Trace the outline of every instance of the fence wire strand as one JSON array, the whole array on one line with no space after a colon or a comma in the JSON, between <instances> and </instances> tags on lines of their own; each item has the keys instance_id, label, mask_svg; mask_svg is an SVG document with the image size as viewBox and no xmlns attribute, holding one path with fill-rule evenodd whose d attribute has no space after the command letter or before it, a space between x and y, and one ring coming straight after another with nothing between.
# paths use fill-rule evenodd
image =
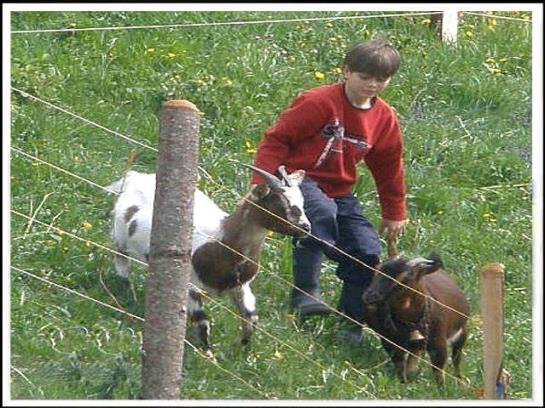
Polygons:
<instances>
[{"instance_id":1,"label":"fence wire strand","mask_svg":"<svg viewBox=\"0 0 545 408\"><path fill-rule=\"evenodd\" d=\"M88 296L72 289L56 283L44 278L14 266L10 266L13 270L41 281L47 284L68 292L72 294L83 298L87 300L128 316L141 322L145 322L145 319L139 316L126 312L126 311L110 305ZM270 400L270 396L257 388L233 372L222 367L215 361L207 356L194 345L185 338L184 341L194 352L205 360L213 364L222 371L227 373L259 393L261 395Z\"/></svg>"},{"instance_id":2,"label":"fence wire strand","mask_svg":"<svg viewBox=\"0 0 545 408\"><path fill-rule=\"evenodd\" d=\"M285 19L252 20L242 21L215 22L195 23L155 25L127 26L94 27L84 28L40 29L42 30L17 30L11 31L11 34L25 34L46 33L69 32L98 31L126 30L133 29L163 29L186 28L206 27L233 26L237 26L263 24L273 24L284 23L320 21L351 20L357 20L373 18L382 18L429 15L438 14L442 14L442 12L415 12L413 13L398 13L370 15L344 16L312 17L303 18Z\"/></svg>"},{"instance_id":3,"label":"fence wire strand","mask_svg":"<svg viewBox=\"0 0 545 408\"><path fill-rule=\"evenodd\" d=\"M144 322L144 319L128 312L122 308L109 305L73 290L62 286L40 277L20 269L12 266L12 268L18 271L34 277L44 282L48 283L79 296L86 298L88 300L93 301L111 309L124 314L131 318ZM93 241L82 238L56 227L51 227L60 233L65 234L71 237L98 247L102 249L120 256L132 261L135 261L144 266L148 266L148 264L135 258L111 249ZM257 326L255 328L279 343L295 352L311 363L323 370L326 370L326 367L309 357L289 344L284 342L276 336ZM196 290L204 297L216 305L225 310L232 315L242 319L248 323L252 323L215 299L207 295L203 290L189 282L189 286ZM373 396L369 392L350 381L345 379L333 372L332 374L360 391L365 393L369 396ZM45 226L47 224L39 220L33 219L32 222ZM29 217L12 209L13 213L28 219ZM212 362L215 361L202 353L199 353ZM188 342L191 347L195 347Z\"/></svg>"},{"instance_id":4,"label":"fence wire strand","mask_svg":"<svg viewBox=\"0 0 545 408\"><path fill-rule=\"evenodd\" d=\"M363 261L346 252L332 244L310 233L309 236L330 247L349 259L377 273L378 273L391 280L396 284L401 286L441 306L454 312L467 319L471 317L441 302L427 294L421 292L386 274L380 270L367 264ZM245 197L241 197L241 199L261 210L278 219L283 222L290 224L294 228L298 229L304 232L301 228L266 209L262 207ZM233 249L228 247L217 239L216 241L234 251ZM301 289L294 286L298 291L307 293ZM111 193L111 191L101 186L102 189ZM211 240L216 238L209 236ZM307 294L315 299L311 294ZM66 173L70 174L70 172L64 171ZM80 177L77 177L81 179L87 180ZM48 163L42 160L41 162Z\"/></svg>"},{"instance_id":5,"label":"fence wire strand","mask_svg":"<svg viewBox=\"0 0 545 408\"><path fill-rule=\"evenodd\" d=\"M441 14L443 12L425 12L421 13L413 13L391 14L356 16L338 16L292 19L220 22L160 25L113 27L78 28L40 30L26 30L12 31L11 34L93 31L140 29L201 27L226 26L257 24L266 24L311 21L346 20L385 17L396 17ZM23 95L108 132L147 149L157 152L157 149L98 124L19 89L12 87L13 90ZM140 317L87 296L73 290L54 283L16 267L10 266L15 270L72 293L141 321L145 320ZM13 213L29 219L32 223L36 222L74 238L95 245L100 248L128 258L143 265L147 265L146 263L89 240L87 240L48 224L43 223L12 209ZM108 192L113 193L106 188L100 185L38 158L14 147L10 148L24 157L50 166L55 169ZM200 352L194 345L185 340L188 345L202 357L213 363L220 369L228 373L268 398L267 394L256 388L235 374L223 368ZM472 12L465 12L463 14L531 23L531 19L526 19ZM388 276L383 274L397 283L469 319L466 315ZM361 264L382 274L382 272L370 266L330 244L314 237L337 250L344 255ZM308 357L288 344L258 327L257 328L275 340L299 353L308 360ZM255 261L239 253L232 248L228 247L214 237L208 237L260 267ZM305 292L288 281L272 273L275 278L281 280L296 289ZM359 323L328 305L331 309L344 317L354 321L365 329L370 330ZM287 221L246 199L250 203L287 223ZM414 354L385 338L383 338L395 346L410 354ZM224 306L220 304L220 306L236 316L237 314ZM414 355L433 367L439 368L416 355ZM461 380L440 369L447 375L459 381ZM218 302L208 296L204 295L213 302ZM215 183L225 189L230 191L220 184ZM382 338L378 333L372 332ZM204 235L208 235L198 231L196 231ZM320 368L325 369L322 365Z\"/></svg>"},{"instance_id":6,"label":"fence wire strand","mask_svg":"<svg viewBox=\"0 0 545 408\"><path fill-rule=\"evenodd\" d=\"M350 317L331 306L327 305L332 311L342 316L389 343L408 354L413 356L426 364L431 366L442 372L443 374L452 378L458 382L463 382L465 381L452 375L428 361L423 357L410 351L394 342L382 335L372 330L356 320ZM59 228L49 226L61 233L66 234L77 239L126 258L130 260L133 260L147 267L148 264L137 259L104 246L93 241L78 237ZM223 243L210 235L197 231L199 233L213 240L223 246L232 251L246 260L258 266L260 266L257 262ZM214 299L204 294L202 290L195 285L190 284L213 303L218 305L222 308L229 310L229 313L236 315L237 314ZM264 332L270 337L275 339L282 344L286 344L275 336L265 331L257 326L257 328ZM31 218L12 209L12 212L29 220ZM306 294L307 292L290 283L289 285ZM33 222L43 225L48 225L34 218ZM307 360L307 356L288 345L292 349L299 353ZM359 391L368 392L362 388L358 387ZM239 317L250 323L252 322L240 316ZM311 361L322 368L317 362ZM307 294L315 299L311 294ZM348 381L341 378L344 381Z\"/></svg>"}]
</instances>

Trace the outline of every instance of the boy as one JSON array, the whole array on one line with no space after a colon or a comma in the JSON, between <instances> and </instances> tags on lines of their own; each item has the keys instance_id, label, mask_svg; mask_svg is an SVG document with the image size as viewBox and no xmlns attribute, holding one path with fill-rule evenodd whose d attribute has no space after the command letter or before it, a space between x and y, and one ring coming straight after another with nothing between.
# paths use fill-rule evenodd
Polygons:
<instances>
[{"instance_id":1,"label":"boy","mask_svg":"<svg viewBox=\"0 0 545 408\"><path fill-rule=\"evenodd\" d=\"M289 171L300 169L306 170L306 178L300 186L305 200L305 212L311 223L312 235L337 247L374 268L379 262L381 247L378 234L385 233L388 238L394 238L402 232L406 222L405 189L401 133L397 117L393 109L378 96L387 86L399 67L400 57L396 49L385 40L375 39L355 45L346 53L343 63L344 82L310 89L299 94L290 107L281 113L276 123L267 129L256 153L254 165L272 173L283 163ZM343 283L339 304L340 311L358 321L362 321L362 293L370 283L373 271L329 246L311 237L294 241L293 256L294 285L318 299L320 295L319 275L323 253L338 264L336 273ZM364 161L373 176L379 196L382 219L377 233L365 216L359 203L351 191L357 178L356 165L360 160ZM294 288L291 295L291 307L298 315L323 314L331 310L321 302ZM344 334L361 343L361 326L351 323ZM253 174L252 183L264 183L258 175Z\"/></svg>"}]
</instances>

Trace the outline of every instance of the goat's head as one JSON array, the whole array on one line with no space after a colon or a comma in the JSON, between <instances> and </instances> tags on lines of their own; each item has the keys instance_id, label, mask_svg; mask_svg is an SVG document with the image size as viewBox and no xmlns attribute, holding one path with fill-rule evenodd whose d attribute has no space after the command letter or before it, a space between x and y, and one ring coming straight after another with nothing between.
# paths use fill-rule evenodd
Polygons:
<instances>
[{"instance_id":1,"label":"goat's head","mask_svg":"<svg viewBox=\"0 0 545 408\"><path fill-rule=\"evenodd\" d=\"M258 211L259 222L266 229L287 235L298 237L305 237L310 231L310 223L305 214L303 205L304 201L299 185L305 177L305 170L297 170L288 175L283 166L278 169L281 178L253 166L246 165L258 173L266 181L267 185L257 185L253 187L248 197L255 204Z\"/></svg>"},{"instance_id":2,"label":"goat's head","mask_svg":"<svg viewBox=\"0 0 545 408\"><path fill-rule=\"evenodd\" d=\"M363 302L368 305L384 303L395 298L402 293L407 290L403 285L411 287L415 287L423 276L434 272L442 268L442 262L438 255L432 254L428 259L420 257L410 259L402 255L397 256L379 265L377 269L382 273L376 272L370 285L363 295ZM397 282L404 284L402 285L398 284Z\"/></svg>"}]
</instances>

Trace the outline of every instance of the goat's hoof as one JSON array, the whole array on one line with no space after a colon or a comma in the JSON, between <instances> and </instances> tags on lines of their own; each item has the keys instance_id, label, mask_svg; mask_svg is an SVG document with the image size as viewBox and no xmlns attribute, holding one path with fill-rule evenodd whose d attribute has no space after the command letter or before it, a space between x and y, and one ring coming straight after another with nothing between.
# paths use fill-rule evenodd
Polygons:
<instances>
[{"instance_id":1,"label":"goat's hoof","mask_svg":"<svg viewBox=\"0 0 545 408\"><path fill-rule=\"evenodd\" d=\"M241 346L247 347L248 346L251 344L250 339L250 337L241 337L240 339L239 337L238 344Z\"/></svg>"},{"instance_id":2,"label":"goat's hoof","mask_svg":"<svg viewBox=\"0 0 545 408\"><path fill-rule=\"evenodd\" d=\"M210 349L206 350L205 350L204 354L207 359L214 363L217 363L217 360L213 353Z\"/></svg>"}]
</instances>

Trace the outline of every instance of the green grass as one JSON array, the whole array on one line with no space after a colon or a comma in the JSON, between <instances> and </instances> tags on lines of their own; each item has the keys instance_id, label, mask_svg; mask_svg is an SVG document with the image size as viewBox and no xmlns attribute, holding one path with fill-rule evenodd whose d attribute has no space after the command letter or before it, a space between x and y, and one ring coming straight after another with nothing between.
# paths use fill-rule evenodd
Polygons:
<instances>
[{"instance_id":1,"label":"green grass","mask_svg":"<svg viewBox=\"0 0 545 408\"><path fill-rule=\"evenodd\" d=\"M510 399L532 398L531 180L530 24L499 20L492 32L486 18L466 15L461 22L458 47L443 46L420 17L255 25L12 35L12 86L153 147L158 147L158 112L164 99L189 99L202 111L200 134L200 162L203 169L198 185L230 212L249 185L249 171L231 164L231 159L250 163L263 131L301 90L340 79L336 71L347 45L383 33L399 47L403 57L401 69L383 96L398 110L404 132L410 227L397 245L409 255L425 255L436 250L471 302L470 336L464 352L462 370L471 385L458 385L450 379L442 391L434 385L430 367L423 366L414 382L404 385L398 382L377 337L366 331L367 344L357 350L336 339L340 319L334 316L302 322L290 320L287 306L291 282L290 239L276 236L267 240L260 273L253 284L260 313L260 327L279 341L258 330L248 351L234 349L239 320L214 303L207 305L213 320L212 338L220 366L248 382L251 387L185 349L182 394L187 399L265 399L255 388L277 399L475 399L475 390L482 387L482 333L479 316L479 267L491 261L505 264L505 341L504 366L512 373ZM141 323L13 270L11 274L11 390L13 399L136 399L141 386L140 362ZM118 137L14 92L12 96L12 146L105 186L125 172L125 160L134 146ZM136 266L129 285L113 275L110 253L11 214L11 264L102 301L113 303L99 282L99 276L129 312L143 316L145 272ZM86 239L110 246L108 211L114 199L97 188L13 152L11 156L11 209L31 216L42 202L35 218ZM326 16L334 12L197 12L170 13L114 12L19 12L12 15L12 30L52 28L184 23ZM372 222L378 222L379 212L373 181L363 166L355 190ZM335 264L327 262L321 277L325 300L336 306L340 284L334 273ZM135 170L154 171L157 153L140 148ZM315 71L326 73L323 81L315 80Z\"/></svg>"}]
</instances>

